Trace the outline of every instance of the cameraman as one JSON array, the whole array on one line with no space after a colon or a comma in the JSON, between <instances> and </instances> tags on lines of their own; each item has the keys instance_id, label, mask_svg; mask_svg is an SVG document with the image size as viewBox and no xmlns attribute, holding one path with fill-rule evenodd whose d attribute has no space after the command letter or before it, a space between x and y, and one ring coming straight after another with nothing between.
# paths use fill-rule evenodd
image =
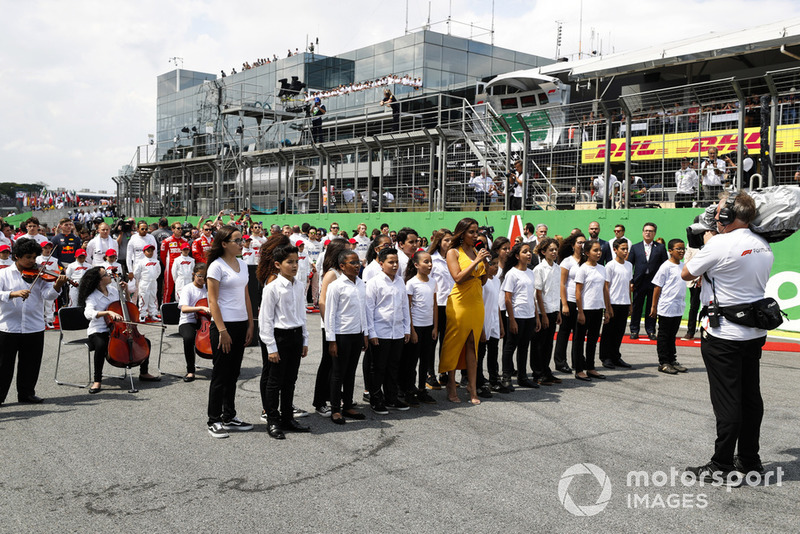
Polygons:
<instances>
[{"instance_id":1,"label":"cameraman","mask_svg":"<svg viewBox=\"0 0 800 534\"><path fill-rule=\"evenodd\" d=\"M742 159L742 179L741 188L750 188L750 180L755 172L755 165L753 160L749 155L747 148L743 148ZM735 152L725 155L724 159L728 167L733 173L738 166L732 161L731 156L736 156Z\"/></svg>"},{"instance_id":2,"label":"cameraman","mask_svg":"<svg viewBox=\"0 0 800 534\"><path fill-rule=\"evenodd\" d=\"M312 128L312 135L314 143L319 143L323 141L322 124L322 116L326 114L326 109L325 105L321 103L321 99L316 96L314 103L311 107L309 112L312 118L311 122Z\"/></svg>"},{"instance_id":3,"label":"cameraman","mask_svg":"<svg viewBox=\"0 0 800 534\"><path fill-rule=\"evenodd\" d=\"M135 218L131 217L126 219L123 217L118 220L112 229L112 236L117 243L117 247L118 255L117 260L121 265L127 276L127 255L128 243L132 234L135 222Z\"/></svg>"},{"instance_id":4,"label":"cameraman","mask_svg":"<svg viewBox=\"0 0 800 534\"><path fill-rule=\"evenodd\" d=\"M764 471L759 456L759 440L763 409L759 380L759 362L768 331L728 321L714 310L712 305L708 312L718 318L718 323L707 315L701 322L701 351L707 370L711 401L716 420L717 435L714 454L707 465L687 468L703 481L720 471L724 477L734 469L745 474ZM686 282L703 275L702 301L708 303L716 299L721 307L749 304L763 299L774 257L767 242L748 228L756 216L755 202L747 193L741 192L731 197L723 197L716 210L718 235L709 238L711 232L706 232L707 240L705 246L684 266L681 276ZM734 455L738 443L738 456Z\"/></svg>"},{"instance_id":5,"label":"cameraman","mask_svg":"<svg viewBox=\"0 0 800 534\"><path fill-rule=\"evenodd\" d=\"M708 158L702 164L701 168L702 184L705 200L717 200L722 191L726 167L725 161L718 158L718 150L715 146L708 149Z\"/></svg>"}]
</instances>

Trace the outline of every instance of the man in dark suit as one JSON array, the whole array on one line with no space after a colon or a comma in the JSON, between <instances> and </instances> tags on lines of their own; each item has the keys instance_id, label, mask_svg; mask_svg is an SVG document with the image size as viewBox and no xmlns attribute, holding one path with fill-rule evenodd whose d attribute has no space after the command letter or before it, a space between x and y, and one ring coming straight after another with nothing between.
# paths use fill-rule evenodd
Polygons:
<instances>
[{"instance_id":1,"label":"man in dark suit","mask_svg":"<svg viewBox=\"0 0 800 534\"><path fill-rule=\"evenodd\" d=\"M657 229L656 224L648 222L643 227L643 241L635 244L631 248L628 260L633 265L633 297L630 328L630 339L638 339L643 306L646 304L645 310L651 310L653 289L652 281L659 268L668 258L667 252L664 246L654 241ZM656 319L649 316L649 313L645 313L645 329L648 337L655 340Z\"/></svg>"},{"instance_id":2,"label":"man in dark suit","mask_svg":"<svg viewBox=\"0 0 800 534\"><path fill-rule=\"evenodd\" d=\"M588 229L589 235L589 239L594 239L599 242L603 253L600 260L600 264L604 265L613 258L611 253L610 244L605 240L599 238L600 228L599 222L593 220L589 225Z\"/></svg>"}]
</instances>

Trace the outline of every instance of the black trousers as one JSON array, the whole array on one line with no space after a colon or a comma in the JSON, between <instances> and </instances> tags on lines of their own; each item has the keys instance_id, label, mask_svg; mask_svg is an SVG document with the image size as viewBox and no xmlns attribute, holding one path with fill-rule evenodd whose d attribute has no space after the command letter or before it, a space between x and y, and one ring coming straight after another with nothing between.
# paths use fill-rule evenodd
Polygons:
<instances>
[{"instance_id":1,"label":"black trousers","mask_svg":"<svg viewBox=\"0 0 800 534\"><path fill-rule=\"evenodd\" d=\"M354 407L353 398L355 379L355 375L364 341L364 334L336 334L337 352L337 357L331 357L332 369L329 387L332 413L340 413L341 409L348 410Z\"/></svg>"},{"instance_id":2,"label":"black trousers","mask_svg":"<svg viewBox=\"0 0 800 534\"><path fill-rule=\"evenodd\" d=\"M490 198L488 194L489 193L476 191L475 193L476 211L480 211L482 206L483 211L489 211L489 200Z\"/></svg>"},{"instance_id":3,"label":"black trousers","mask_svg":"<svg viewBox=\"0 0 800 534\"><path fill-rule=\"evenodd\" d=\"M701 287L693 287L689 288L690 298L690 304L688 316L687 331L687 336L691 337L695 335L698 319L698 314L700 310L700 299Z\"/></svg>"},{"instance_id":4,"label":"black trousers","mask_svg":"<svg viewBox=\"0 0 800 534\"><path fill-rule=\"evenodd\" d=\"M271 362L268 358L268 349L264 343L260 342L262 357L262 373L260 382L263 407L267 415L268 424L276 424L288 422L293 419L293 398L300 365L302 357L303 343L302 327L290 329L273 329L279 358L279 362Z\"/></svg>"},{"instance_id":5,"label":"black trousers","mask_svg":"<svg viewBox=\"0 0 800 534\"><path fill-rule=\"evenodd\" d=\"M433 355L433 341L432 337L433 325L428 326L414 326L419 342L404 344L401 363L399 373L399 387L401 391L406 392L416 389L424 390L426 377L427 362ZM417 373L418 362L419 364L419 373Z\"/></svg>"},{"instance_id":6,"label":"black trousers","mask_svg":"<svg viewBox=\"0 0 800 534\"><path fill-rule=\"evenodd\" d=\"M23 398L35 395L35 387L38 380L41 365L44 343L44 331L29 333L16 333L0 332L0 403L4 402L9 391L14 373L15 362L17 370L16 386L18 398Z\"/></svg>"},{"instance_id":7,"label":"black trousers","mask_svg":"<svg viewBox=\"0 0 800 534\"><path fill-rule=\"evenodd\" d=\"M96 382L102 382L103 372L104 365L108 356L109 332L92 333L88 338L88 344L90 348L94 353L93 362L93 380ZM148 370L149 358L146 358L139 366L140 374L147 374Z\"/></svg>"},{"instance_id":8,"label":"black trousers","mask_svg":"<svg viewBox=\"0 0 800 534\"><path fill-rule=\"evenodd\" d=\"M597 344L603 320L603 309L597 309L593 310L584 310L585 321L582 325L576 321L573 337L572 350L572 365L576 373L584 371L590 371L595 369L595 356ZM583 340L586 335L586 341L585 354Z\"/></svg>"},{"instance_id":9,"label":"black trousers","mask_svg":"<svg viewBox=\"0 0 800 534\"><path fill-rule=\"evenodd\" d=\"M624 335L627 322L628 305L612 305L613 317L603 326L600 344L600 361L610 360L614 362L618 361L621 357L620 348Z\"/></svg>"},{"instance_id":10,"label":"black trousers","mask_svg":"<svg viewBox=\"0 0 800 534\"><path fill-rule=\"evenodd\" d=\"M510 198L509 205L509 209L513 211L516 211L521 209L522 203L522 198L513 196Z\"/></svg>"},{"instance_id":11,"label":"black trousers","mask_svg":"<svg viewBox=\"0 0 800 534\"><path fill-rule=\"evenodd\" d=\"M378 346L372 345L370 376L369 383L370 401L374 404L383 398L387 403L393 403L397 401L397 388L398 372L403 351L404 339L378 339Z\"/></svg>"},{"instance_id":12,"label":"black trousers","mask_svg":"<svg viewBox=\"0 0 800 534\"><path fill-rule=\"evenodd\" d=\"M652 305L653 286L651 282L652 278L641 280L638 284L634 286L630 326L630 330L631 334L639 334L643 307L646 311L644 320L645 324L645 331L649 334L655 334L656 326L656 319L649 316L649 311Z\"/></svg>"},{"instance_id":13,"label":"black trousers","mask_svg":"<svg viewBox=\"0 0 800 534\"><path fill-rule=\"evenodd\" d=\"M706 366L710 389L710 397L716 420L717 437L715 443L715 450L712 459L719 467L732 468L734 453L738 442L738 455L745 464L759 462L759 446L760 428L764 410L760 389L760 370L759 362L766 337L745 341L732 341L714 337L705 331L701 331L701 353Z\"/></svg>"},{"instance_id":14,"label":"black trousers","mask_svg":"<svg viewBox=\"0 0 800 534\"><path fill-rule=\"evenodd\" d=\"M556 327L556 321L558 316L558 312L547 313L549 323L548 328L542 328L539 332L535 333L531 343L531 350L530 355L533 371L533 378L537 379L552 376L552 371L550 368L551 355L553 350L554 338Z\"/></svg>"},{"instance_id":15,"label":"black trousers","mask_svg":"<svg viewBox=\"0 0 800 534\"><path fill-rule=\"evenodd\" d=\"M325 329L322 329L322 350L321 357L316 376L314 394L312 405L316 408L320 408L326 405L330 398L330 387L332 362L328 349L328 343L326 339Z\"/></svg>"},{"instance_id":16,"label":"black trousers","mask_svg":"<svg viewBox=\"0 0 800 534\"><path fill-rule=\"evenodd\" d=\"M680 326L681 316L673 317L669 317L658 315L657 349L658 359L659 365L664 364L668 364L676 360L676 343L675 338Z\"/></svg>"},{"instance_id":17,"label":"black trousers","mask_svg":"<svg viewBox=\"0 0 800 534\"><path fill-rule=\"evenodd\" d=\"M483 362L485 357L488 374L488 380L490 384L499 384L500 378L498 358L499 352L499 338L489 338L484 342L479 342L478 353L478 375L476 385L479 387L485 384L486 381L483 374Z\"/></svg>"},{"instance_id":18,"label":"black trousers","mask_svg":"<svg viewBox=\"0 0 800 534\"><path fill-rule=\"evenodd\" d=\"M438 353L441 354L441 350L445 333L447 320L446 315L446 306L437 306L438 310ZM435 351L432 350L429 359L426 363L428 376L435 377L437 376L435 365ZM433 349L435 349L435 343L434 345Z\"/></svg>"},{"instance_id":19,"label":"black trousers","mask_svg":"<svg viewBox=\"0 0 800 534\"><path fill-rule=\"evenodd\" d=\"M185 323L179 326L179 333L183 340L183 345L184 353L187 369L187 373L195 373L195 364L196 358L194 349L196 336L199 325L196 323Z\"/></svg>"},{"instance_id":20,"label":"black trousers","mask_svg":"<svg viewBox=\"0 0 800 534\"><path fill-rule=\"evenodd\" d=\"M535 328L535 318L524 318L515 320L518 326L516 334L511 333L510 330L506 331L506 341L503 348L503 357L502 370L504 378L509 378L513 372L514 362L514 354L516 351L517 371L517 378L519 379L527 377L527 369L528 347Z\"/></svg>"},{"instance_id":21,"label":"black trousers","mask_svg":"<svg viewBox=\"0 0 800 534\"><path fill-rule=\"evenodd\" d=\"M577 303L568 301L567 303L569 311L568 315L562 314L562 322L559 328L556 343L553 360L555 368L564 367L568 367L567 358L567 346L569 342L570 335L573 331L575 326L577 315ZM577 338L573 335L573 345Z\"/></svg>"},{"instance_id":22,"label":"black trousers","mask_svg":"<svg viewBox=\"0 0 800 534\"><path fill-rule=\"evenodd\" d=\"M213 350L213 367L209 390L209 396L207 413L209 425L218 422L229 421L236 416L235 401L236 386L240 373L243 356L248 325L248 321L241 321L237 322L226 322L225 326L232 340L230 352L224 354L221 348L218 348L220 333L213 321L210 330L210 337Z\"/></svg>"}]
</instances>

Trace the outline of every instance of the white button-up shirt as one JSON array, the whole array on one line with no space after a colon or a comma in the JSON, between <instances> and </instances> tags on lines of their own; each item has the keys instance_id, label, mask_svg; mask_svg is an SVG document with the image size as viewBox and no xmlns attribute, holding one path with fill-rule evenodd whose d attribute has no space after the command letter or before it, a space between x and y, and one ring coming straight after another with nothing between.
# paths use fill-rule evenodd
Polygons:
<instances>
[{"instance_id":1,"label":"white button-up shirt","mask_svg":"<svg viewBox=\"0 0 800 534\"><path fill-rule=\"evenodd\" d=\"M353 283L347 276L341 276L327 287L325 306L325 322L326 328L325 333L327 341L336 341L336 334L366 334L367 330L366 305L366 285L358 276Z\"/></svg>"},{"instance_id":2,"label":"white button-up shirt","mask_svg":"<svg viewBox=\"0 0 800 534\"><path fill-rule=\"evenodd\" d=\"M304 294L305 284L296 279L291 281L282 275L278 275L276 279L263 288L262 300L258 318L259 324L259 333L261 340L267 347L269 353L279 352L275 338L274 328L287 330L302 327L303 341L304 346L308 346L308 334L306 326L306 312Z\"/></svg>"},{"instance_id":3,"label":"white button-up shirt","mask_svg":"<svg viewBox=\"0 0 800 534\"><path fill-rule=\"evenodd\" d=\"M42 311L44 307L44 300L55 300L60 293L53 289L53 283L37 280L31 289L29 283L24 281L21 273L13 263L12 265L0 271L0 331L7 333L33 333L45 330L44 316ZM31 292L27 299L17 298L11 298L9 293L19 290L24 290L30 288Z\"/></svg>"},{"instance_id":4,"label":"white button-up shirt","mask_svg":"<svg viewBox=\"0 0 800 534\"><path fill-rule=\"evenodd\" d=\"M410 317L409 306L404 284L399 277L391 279L383 272L370 280L366 286L366 312L369 338L388 339L401 339L406 335L410 335Z\"/></svg>"},{"instance_id":5,"label":"white button-up shirt","mask_svg":"<svg viewBox=\"0 0 800 534\"><path fill-rule=\"evenodd\" d=\"M110 331L104 317L98 317L98 312L107 310L108 306L114 302L119 301L119 294L116 287L113 283L106 286L108 295L104 295L100 289L93 291L86 299L84 311L84 315L90 322L87 331L87 336L96 333L101 333ZM137 319L132 317L130 320L135 321Z\"/></svg>"}]
</instances>

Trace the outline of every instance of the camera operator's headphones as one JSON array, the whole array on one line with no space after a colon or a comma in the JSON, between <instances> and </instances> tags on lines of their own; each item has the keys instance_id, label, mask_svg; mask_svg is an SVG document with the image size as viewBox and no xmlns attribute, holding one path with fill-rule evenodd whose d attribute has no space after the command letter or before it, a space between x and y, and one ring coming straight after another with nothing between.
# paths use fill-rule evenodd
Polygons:
<instances>
[{"instance_id":1,"label":"camera operator's headphones","mask_svg":"<svg viewBox=\"0 0 800 534\"><path fill-rule=\"evenodd\" d=\"M727 198L724 206L720 210L718 215L718 219L719 223L723 226L727 226L733 223L736 219L736 215L734 207L735 199L738 193L733 191Z\"/></svg>"}]
</instances>

